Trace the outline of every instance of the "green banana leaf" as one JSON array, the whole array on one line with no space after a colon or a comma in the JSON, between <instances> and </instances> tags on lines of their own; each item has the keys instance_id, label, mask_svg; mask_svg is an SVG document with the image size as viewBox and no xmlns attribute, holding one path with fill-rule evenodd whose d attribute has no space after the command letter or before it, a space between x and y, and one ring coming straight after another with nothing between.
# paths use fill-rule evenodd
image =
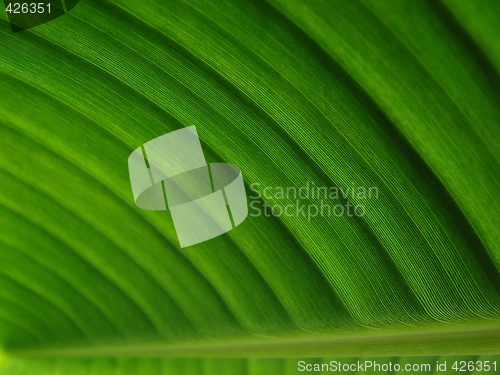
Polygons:
<instances>
[{"instance_id":1,"label":"green banana leaf","mask_svg":"<svg viewBox=\"0 0 500 375\"><path fill-rule=\"evenodd\" d=\"M71 12L43 25L13 34L6 13L0 11L0 346L4 356L2 374L153 373L200 373L241 373L295 373L298 360L140 359L136 357L301 357L500 354L500 3L496 0L196 0L82 0ZM282 207L299 202L290 197L269 193L280 188L315 186L353 192L358 186L378 192L369 199L358 194L342 194L331 202L364 206L364 215L258 215L252 204L249 217L235 229L207 242L181 249L169 211L143 211L135 205L130 185L127 159L131 152L153 138L195 124L208 162L231 162L241 169L250 203ZM320 208L323 197L309 194L299 204Z\"/></svg>"}]
</instances>

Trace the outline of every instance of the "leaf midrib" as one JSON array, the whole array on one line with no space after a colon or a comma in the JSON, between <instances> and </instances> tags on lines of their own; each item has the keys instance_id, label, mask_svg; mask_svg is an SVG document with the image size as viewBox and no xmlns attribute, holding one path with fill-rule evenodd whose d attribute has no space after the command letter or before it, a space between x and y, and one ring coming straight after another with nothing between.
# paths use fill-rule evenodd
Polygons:
<instances>
[{"instance_id":1,"label":"leaf midrib","mask_svg":"<svg viewBox=\"0 0 500 375\"><path fill-rule=\"evenodd\" d=\"M333 337L317 335L288 338L270 338L266 339L256 336L227 340L209 340L169 343L147 343L136 345L52 348L29 350L10 351L5 354L14 357L118 357L122 356L135 357L290 357L298 356L303 357L330 356L334 354L338 356L379 355L406 355L410 352L414 355L435 355L437 347L441 355L452 354L500 354L500 320L488 322L474 322L471 327L456 326L452 328L448 325L442 325L434 329L414 327L405 332L396 332L389 330L363 330L356 332L343 332Z\"/></svg>"}]
</instances>

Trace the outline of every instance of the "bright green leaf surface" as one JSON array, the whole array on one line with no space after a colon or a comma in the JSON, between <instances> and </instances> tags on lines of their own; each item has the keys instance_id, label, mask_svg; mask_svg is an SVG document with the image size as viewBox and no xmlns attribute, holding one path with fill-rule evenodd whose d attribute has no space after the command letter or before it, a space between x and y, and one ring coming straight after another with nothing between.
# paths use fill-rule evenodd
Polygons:
<instances>
[{"instance_id":1,"label":"bright green leaf surface","mask_svg":"<svg viewBox=\"0 0 500 375\"><path fill-rule=\"evenodd\" d=\"M37 367L48 373L157 373L163 365L172 373L213 373L209 363L167 360L69 360L21 359L22 355L96 355L281 356L482 354L500 352L500 55L498 3L494 1L304 0L191 0L166 2L157 0L84 0L64 17L33 29L13 34L2 11L0 30L0 347L12 357L4 364L8 374L32 374ZM364 217L249 217L237 229L207 242L180 249L169 213L139 210L133 203L126 162L130 152L158 135L196 124L208 161L235 163L241 168L247 187L296 186L377 187L377 200L348 196L349 203L365 205ZM221 362L232 373L261 373L259 361ZM295 204L292 198L269 197L264 200L271 205ZM289 374L286 360L263 364L278 367L275 373ZM321 197L309 196L300 203L321 206Z\"/></svg>"}]
</instances>

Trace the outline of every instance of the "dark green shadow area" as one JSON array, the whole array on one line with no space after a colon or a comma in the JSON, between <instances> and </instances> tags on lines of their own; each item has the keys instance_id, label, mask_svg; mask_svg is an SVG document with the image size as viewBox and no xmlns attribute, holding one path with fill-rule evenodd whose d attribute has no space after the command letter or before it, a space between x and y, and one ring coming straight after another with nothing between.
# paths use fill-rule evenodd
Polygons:
<instances>
[{"instance_id":1,"label":"dark green shadow area","mask_svg":"<svg viewBox=\"0 0 500 375\"><path fill-rule=\"evenodd\" d=\"M70 11L78 4L79 0L65 0L66 9L68 12Z\"/></svg>"}]
</instances>

